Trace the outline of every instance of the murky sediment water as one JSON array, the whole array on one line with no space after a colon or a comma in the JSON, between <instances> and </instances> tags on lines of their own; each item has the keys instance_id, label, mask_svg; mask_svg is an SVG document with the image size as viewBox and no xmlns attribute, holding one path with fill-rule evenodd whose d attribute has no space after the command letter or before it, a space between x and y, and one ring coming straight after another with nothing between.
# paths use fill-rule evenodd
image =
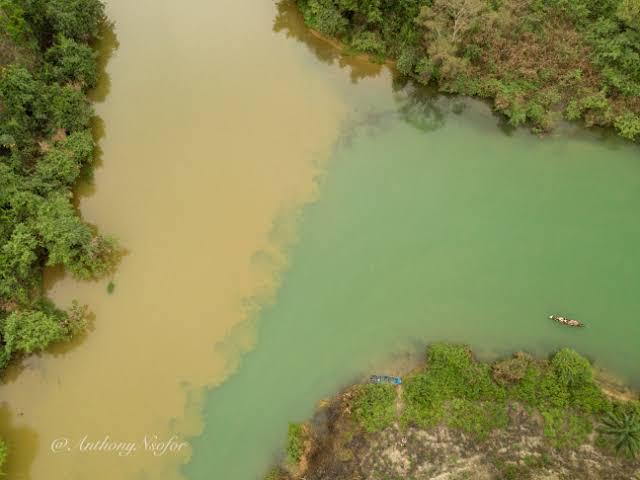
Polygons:
<instances>
[{"instance_id":1,"label":"murky sediment water","mask_svg":"<svg viewBox=\"0 0 640 480\"><path fill-rule=\"evenodd\" d=\"M144 449L144 437L166 440L172 435L198 432L198 393L204 385L214 385L225 377L239 353L213 349L253 308L246 298L264 299L273 291L283 262L282 247L291 240L296 210L314 196L320 163L327 158L344 111L341 100L300 61L299 47L271 30L276 9L271 2L110 0L107 7L119 44L107 66L109 78L99 91L107 98L96 106L104 128L102 163L95 173L94 188L84 188L79 204L83 217L106 233L116 235L128 252L114 277L115 291L109 296L106 282L82 283L65 278L52 281L50 295L62 306L77 298L95 313L94 329L81 340L24 362L24 367L11 373L0 389L2 433L13 446L8 478L19 480L174 478L175 466L186 458L188 450L156 457L143 451L127 457L101 451L79 451L79 442L87 435L85 444L103 440L135 442ZM51 452L53 439L68 438L70 451ZM241 350L255 343L250 327L245 332Z\"/></svg>"},{"instance_id":2,"label":"murky sediment water","mask_svg":"<svg viewBox=\"0 0 640 480\"><path fill-rule=\"evenodd\" d=\"M262 474L281 448L288 422L306 419L319 399L364 374L387 370L434 339L465 342L486 356L523 349L542 354L568 344L632 383L639 383L640 304L636 292L640 279L640 222L640 158L638 147L571 128L544 139L506 129L482 103L431 97L423 92L394 87L389 69L356 59L348 61L303 28L299 16L285 3L192 0L188 2L111 0L108 7L120 45L107 67L111 90L97 109L104 123L103 164L96 172L95 185L80 200L81 213L105 232L113 232L129 250L114 278L115 292L108 296L105 282L91 284L53 278L51 294L61 304L76 298L90 305L96 316L94 330L74 344L29 360L0 387L0 423L17 450L10 465L11 479L133 479L254 480ZM192 449L154 457L143 450L129 456L79 451L76 442L101 440L134 441L143 449L145 435L166 440L175 434L193 443L193 458L181 469ZM556 311L585 321L588 329L564 329L545 318ZM73 442L71 451L51 452L51 441L62 436Z\"/></svg>"}]
</instances>

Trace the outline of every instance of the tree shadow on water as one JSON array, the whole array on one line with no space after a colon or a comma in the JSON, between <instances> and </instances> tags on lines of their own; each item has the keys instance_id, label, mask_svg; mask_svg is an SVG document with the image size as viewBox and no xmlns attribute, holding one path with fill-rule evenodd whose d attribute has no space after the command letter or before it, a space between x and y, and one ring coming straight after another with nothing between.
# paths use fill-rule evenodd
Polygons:
<instances>
[{"instance_id":1,"label":"tree shadow on water","mask_svg":"<svg viewBox=\"0 0 640 480\"><path fill-rule=\"evenodd\" d=\"M457 113L461 107L458 102L440 93L433 87L421 85L398 74L394 79L392 87L399 117L406 123L425 133L432 132L443 127L446 121L447 115L451 113Z\"/></svg>"},{"instance_id":2,"label":"tree shadow on water","mask_svg":"<svg viewBox=\"0 0 640 480\"><path fill-rule=\"evenodd\" d=\"M96 60L99 82L88 94L89 99L93 102L101 102L105 100L109 93L111 88L111 80L106 68L113 55L120 45L116 33L114 21L105 20L100 28L99 39L96 46L97 54Z\"/></svg>"},{"instance_id":3,"label":"tree shadow on water","mask_svg":"<svg viewBox=\"0 0 640 480\"><path fill-rule=\"evenodd\" d=\"M284 33L287 38L292 38L306 46L320 62L332 66L337 66L341 69L348 69L351 81L355 83L364 78L378 76L385 68L391 72L393 79L392 89L395 108L387 109L360 107L344 122L338 145L350 145L355 137L362 134L374 136L389 128L398 118L425 133L434 131L444 126L448 113L456 113L464 108L464 104L440 93L433 87L421 85L402 76L390 65L374 63L365 56L355 56L346 54L338 42L323 37L306 26L302 14L293 0L279 0L276 5L277 12L273 26L273 32Z\"/></svg>"},{"instance_id":4,"label":"tree shadow on water","mask_svg":"<svg viewBox=\"0 0 640 480\"><path fill-rule=\"evenodd\" d=\"M22 423L20 419L24 413L19 411L15 412L10 410L9 406L4 402L0 404L0 437L4 440L7 445L9 452L7 463L4 467L5 474L9 476L0 478L12 478L26 480L31 480L31 466L39 450L39 438L37 432L29 427L21 425L15 425ZM16 451L14 445L20 445L20 450Z\"/></svg>"},{"instance_id":5,"label":"tree shadow on water","mask_svg":"<svg viewBox=\"0 0 640 480\"><path fill-rule=\"evenodd\" d=\"M305 45L320 62L330 65L336 65L342 69L348 69L351 82L356 83L361 79L378 76L386 65L372 62L365 56L347 54L338 42L324 37L319 33L314 31L305 25L302 14L293 0L281 0L276 4L277 12L273 25L273 31L277 33L284 33L287 38L291 38Z\"/></svg>"}]
</instances>

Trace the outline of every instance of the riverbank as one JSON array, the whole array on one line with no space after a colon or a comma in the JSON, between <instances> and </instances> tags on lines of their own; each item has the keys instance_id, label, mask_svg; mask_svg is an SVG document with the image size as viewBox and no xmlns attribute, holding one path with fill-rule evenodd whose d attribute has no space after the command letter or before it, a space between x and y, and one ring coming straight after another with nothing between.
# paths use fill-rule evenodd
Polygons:
<instances>
[{"instance_id":1,"label":"riverbank","mask_svg":"<svg viewBox=\"0 0 640 480\"><path fill-rule=\"evenodd\" d=\"M616 419L625 412L635 415L637 428L640 409L637 393L631 398L630 390L620 391L609 381L605 390L600 387L587 360L571 350L563 349L547 360L539 360L522 353L490 365L475 361L467 347L438 344L429 347L426 365L406 375L401 386L362 384L353 385L329 401L322 402L313 418L302 426L290 425L286 461L267 475L268 480L339 478L383 479L387 478L434 479L611 479L632 478L640 473L640 463L632 457L634 451L623 446L617 452L614 447L620 438L606 432L606 423L612 414Z\"/></svg>"},{"instance_id":2,"label":"riverbank","mask_svg":"<svg viewBox=\"0 0 640 480\"><path fill-rule=\"evenodd\" d=\"M512 126L528 124L537 132L550 131L561 119L582 121L588 126L613 127L619 135L631 140L640 139L640 62L640 10L636 0L615 0L603 3L591 0L532 2L507 1L495 3L478 0L436 0L432 2L408 2L400 6L369 3L328 2L320 0L296 0L307 25L339 45L348 53L366 54L381 61L393 59L400 73L421 83L437 85L440 91L492 99L494 109L507 117Z\"/></svg>"},{"instance_id":3,"label":"riverbank","mask_svg":"<svg viewBox=\"0 0 640 480\"><path fill-rule=\"evenodd\" d=\"M87 95L97 84L100 74L95 46L102 28L107 24L103 3L99 0L25 2L16 0L7 0L0 3L0 203L2 207L0 227L0 376L9 364L44 350L52 344L68 341L87 328L87 310L74 301L70 308L62 309L48 299L43 288L43 272L46 267L61 266L76 278L86 280L102 277L112 270L119 254L115 239L98 234L96 227L81 220L73 203L74 191L80 179L91 177L97 147L91 129L95 113ZM13 446L0 441L0 473ZM4 435L8 427L0 424L0 432Z\"/></svg>"}]
</instances>

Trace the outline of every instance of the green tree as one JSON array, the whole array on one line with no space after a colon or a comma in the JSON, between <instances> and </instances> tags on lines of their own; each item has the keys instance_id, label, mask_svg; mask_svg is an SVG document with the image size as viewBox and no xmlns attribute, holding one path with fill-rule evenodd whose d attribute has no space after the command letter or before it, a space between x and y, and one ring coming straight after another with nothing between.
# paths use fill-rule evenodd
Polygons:
<instances>
[{"instance_id":1,"label":"green tree","mask_svg":"<svg viewBox=\"0 0 640 480\"><path fill-rule=\"evenodd\" d=\"M24 224L17 224L14 229L9 240L0 247L0 299L12 300L24 304L28 302L37 285L35 271L38 258L37 254L38 240L29 227Z\"/></svg>"},{"instance_id":2,"label":"green tree","mask_svg":"<svg viewBox=\"0 0 640 480\"><path fill-rule=\"evenodd\" d=\"M65 139L55 144L37 163L33 176L34 185L43 193L71 187L79 177L82 167L92 162L94 151L94 143L89 131L83 130L73 133Z\"/></svg>"},{"instance_id":3,"label":"green tree","mask_svg":"<svg viewBox=\"0 0 640 480\"><path fill-rule=\"evenodd\" d=\"M59 129L62 129L69 133L82 130L88 127L91 118L93 114L93 110L82 91L70 85L61 86L57 84L49 85L49 116L48 132L51 133Z\"/></svg>"},{"instance_id":4,"label":"green tree","mask_svg":"<svg viewBox=\"0 0 640 480\"><path fill-rule=\"evenodd\" d=\"M96 54L87 44L79 43L72 39L60 35L53 46L46 51L45 58L47 62L46 69L46 73L52 80L63 84L68 82L81 85L84 90L95 87L97 79Z\"/></svg>"},{"instance_id":5,"label":"green tree","mask_svg":"<svg viewBox=\"0 0 640 480\"><path fill-rule=\"evenodd\" d=\"M113 262L113 256L115 252L115 244L113 240L94 234L89 226L83 223L76 214L66 195L59 193L53 193L38 202L33 226L48 254L46 264L51 266L56 265L63 265L77 277L87 279L102 275L108 271Z\"/></svg>"},{"instance_id":6,"label":"green tree","mask_svg":"<svg viewBox=\"0 0 640 480\"><path fill-rule=\"evenodd\" d=\"M11 355L15 353L22 354L27 354L43 350L51 343L60 341L68 338L68 333L61 322L60 318L42 311L31 311L27 310L12 312L2 323L2 338L4 342L4 348L7 354Z\"/></svg>"}]
</instances>

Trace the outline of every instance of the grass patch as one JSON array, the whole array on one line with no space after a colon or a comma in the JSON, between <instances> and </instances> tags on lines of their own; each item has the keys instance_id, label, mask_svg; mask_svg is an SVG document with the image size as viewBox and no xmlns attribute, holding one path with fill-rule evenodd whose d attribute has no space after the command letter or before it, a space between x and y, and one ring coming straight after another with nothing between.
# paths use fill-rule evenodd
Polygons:
<instances>
[{"instance_id":1,"label":"grass patch","mask_svg":"<svg viewBox=\"0 0 640 480\"><path fill-rule=\"evenodd\" d=\"M304 449L304 429L302 424L298 423L290 423L288 427L287 442L287 458L290 463L297 464L301 459Z\"/></svg>"},{"instance_id":2,"label":"grass patch","mask_svg":"<svg viewBox=\"0 0 640 480\"><path fill-rule=\"evenodd\" d=\"M503 425L506 420L506 389L492 380L490 366L475 362L468 347L444 344L435 344L430 347L427 353L427 365L424 371L406 380L406 408L402 415L403 424L414 423L424 428L432 426L447 418L447 424L484 436L495 426ZM483 411L483 407L489 407L489 411Z\"/></svg>"},{"instance_id":3,"label":"grass patch","mask_svg":"<svg viewBox=\"0 0 640 480\"><path fill-rule=\"evenodd\" d=\"M353 405L353 409L354 415L357 420L367 431L372 432L381 430L392 424L396 417L395 404L396 394L396 390L394 386L390 385L366 384L357 387L354 398Z\"/></svg>"}]
</instances>

